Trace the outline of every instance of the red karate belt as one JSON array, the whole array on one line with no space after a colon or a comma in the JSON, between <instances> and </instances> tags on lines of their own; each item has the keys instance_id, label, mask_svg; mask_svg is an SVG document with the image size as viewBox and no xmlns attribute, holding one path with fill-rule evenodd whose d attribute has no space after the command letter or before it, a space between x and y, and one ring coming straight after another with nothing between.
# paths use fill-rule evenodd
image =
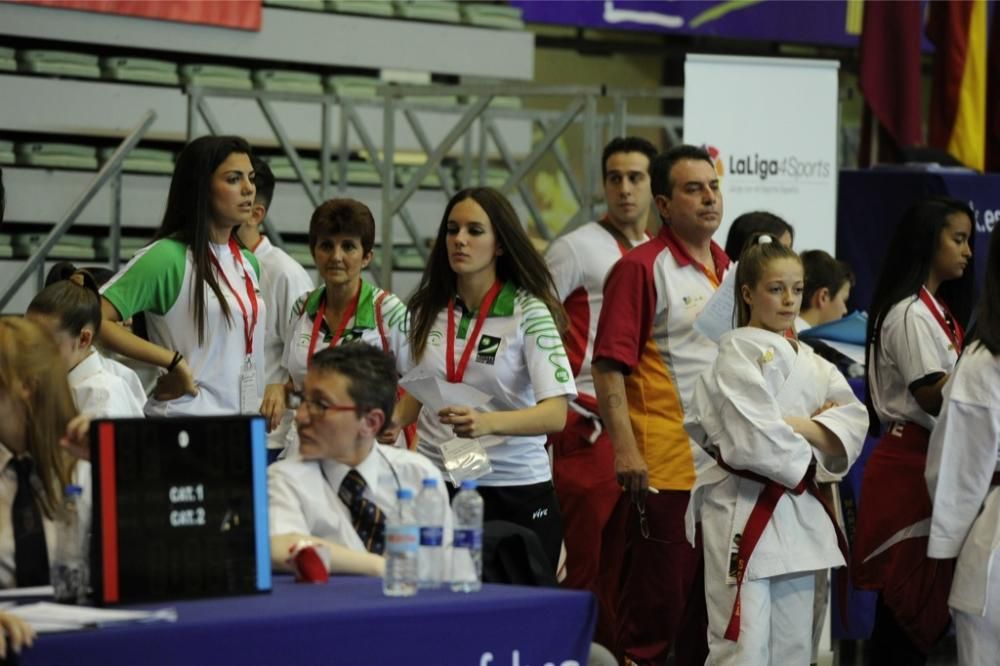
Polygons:
<instances>
[{"instance_id":1,"label":"red karate belt","mask_svg":"<svg viewBox=\"0 0 1000 666\"><path fill-rule=\"evenodd\" d=\"M737 552L736 593L733 609L724 637L728 640L734 641L738 640L741 622L741 590L748 562L757 544L772 516L778 502L786 491L798 495L807 492L819 501L833 524L837 538L839 548L846 564L850 562L847 540L836 520L833 508L819 489L815 481L815 465L810 465L803 479L795 486L790 488L768 478L750 471L732 468L717 454L715 460L728 473L760 483L763 487L753 508L741 535ZM848 627L846 577L840 576L838 580L838 595L842 625Z\"/></svg>"}]
</instances>

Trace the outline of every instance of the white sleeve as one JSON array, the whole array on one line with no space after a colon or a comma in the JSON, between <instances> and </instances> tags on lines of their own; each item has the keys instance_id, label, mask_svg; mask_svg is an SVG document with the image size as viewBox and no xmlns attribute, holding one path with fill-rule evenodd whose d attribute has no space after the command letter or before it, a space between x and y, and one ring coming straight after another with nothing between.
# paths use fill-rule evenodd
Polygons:
<instances>
[{"instance_id":1,"label":"white sleeve","mask_svg":"<svg viewBox=\"0 0 1000 666\"><path fill-rule=\"evenodd\" d=\"M559 238L551 243L545 255L545 259L554 282L558 297L561 302L565 302L569 295L583 283L583 275L576 256L571 244L564 238Z\"/></svg>"},{"instance_id":2,"label":"white sleeve","mask_svg":"<svg viewBox=\"0 0 1000 666\"><path fill-rule=\"evenodd\" d=\"M110 418L117 415L111 414L111 393L107 386L88 380L85 384L74 386L72 391L78 412L93 419Z\"/></svg>"},{"instance_id":3,"label":"white sleeve","mask_svg":"<svg viewBox=\"0 0 1000 666\"><path fill-rule=\"evenodd\" d=\"M281 367L287 371L292 377L292 356L295 352L295 348L298 343L295 338L294 332L299 323L300 318L305 317L305 304L310 292L305 292L296 300L290 308L285 337L282 338L284 342L281 363Z\"/></svg>"},{"instance_id":4,"label":"white sleeve","mask_svg":"<svg viewBox=\"0 0 1000 666\"><path fill-rule=\"evenodd\" d=\"M302 534L311 534L300 499L295 490L295 484L282 472L280 464L276 463L268 467L268 490L270 533L274 536L293 533Z\"/></svg>"},{"instance_id":5,"label":"white sleeve","mask_svg":"<svg viewBox=\"0 0 1000 666\"><path fill-rule=\"evenodd\" d=\"M288 268L278 279L275 290L275 306L277 310L275 314L276 330L278 337L283 343L287 343L294 319L292 312L293 306L299 298L313 290L314 286L308 274L302 266L292 259L288 263Z\"/></svg>"},{"instance_id":6,"label":"white sleeve","mask_svg":"<svg viewBox=\"0 0 1000 666\"><path fill-rule=\"evenodd\" d=\"M532 388L537 401L559 396L575 397L577 393L572 370L561 337L550 312L543 302L533 297L525 300L522 307L524 320L521 325L526 369L530 375Z\"/></svg>"},{"instance_id":7,"label":"white sleeve","mask_svg":"<svg viewBox=\"0 0 1000 666\"><path fill-rule=\"evenodd\" d=\"M826 374L826 390L824 402L834 401L838 406L827 410L812 419L831 431L838 439L844 448L846 456L831 456L815 450L816 461L825 474L825 479L841 477L850 469L862 451L869 423L867 411L837 368L822 358L815 357L820 372Z\"/></svg>"},{"instance_id":8,"label":"white sleeve","mask_svg":"<svg viewBox=\"0 0 1000 666\"><path fill-rule=\"evenodd\" d=\"M923 311L917 309L924 307L922 303L915 303L909 306L899 305L904 311L884 325L881 333L883 348L898 368L907 386L918 380L935 373L949 373L952 369L950 365L946 367L942 359L947 358L949 342L938 324Z\"/></svg>"},{"instance_id":9,"label":"white sleeve","mask_svg":"<svg viewBox=\"0 0 1000 666\"><path fill-rule=\"evenodd\" d=\"M932 500L932 517L927 556L940 559L957 557L990 489L991 478L997 465L997 451L1000 440L1000 411L984 406L947 399L930 437L925 475Z\"/></svg>"},{"instance_id":10,"label":"white sleeve","mask_svg":"<svg viewBox=\"0 0 1000 666\"><path fill-rule=\"evenodd\" d=\"M710 376L704 376L697 382L690 416L686 425L693 435L700 430L717 449L724 462L731 467L756 473L788 487L794 487L803 479L813 458L812 447L786 423L777 401L768 388L756 359L760 348L748 344L745 350L731 339L723 342Z\"/></svg>"},{"instance_id":11,"label":"white sleeve","mask_svg":"<svg viewBox=\"0 0 1000 666\"><path fill-rule=\"evenodd\" d=\"M142 418L144 402L140 402L136 395L132 392L124 379L105 370L88 378L85 382L72 387L73 397L79 412L93 418Z\"/></svg>"},{"instance_id":12,"label":"white sleeve","mask_svg":"<svg viewBox=\"0 0 1000 666\"><path fill-rule=\"evenodd\" d=\"M409 368L409 342L408 338L409 326L409 313L406 307L398 297L391 293L387 293L379 308L381 319L377 324L380 328L380 332L385 335L389 349L395 356L397 368L397 372L401 377Z\"/></svg>"}]
</instances>

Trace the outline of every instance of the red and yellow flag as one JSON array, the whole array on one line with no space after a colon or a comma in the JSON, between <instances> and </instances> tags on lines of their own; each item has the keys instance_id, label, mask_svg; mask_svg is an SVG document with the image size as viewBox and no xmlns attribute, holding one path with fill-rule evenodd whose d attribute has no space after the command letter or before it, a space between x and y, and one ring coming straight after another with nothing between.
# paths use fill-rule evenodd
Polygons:
<instances>
[{"instance_id":1,"label":"red and yellow flag","mask_svg":"<svg viewBox=\"0 0 1000 666\"><path fill-rule=\"evenodd\" d=\"M986 140L987 22L987 0L950 1L946 0L932 0L928 14L927 37L935 46L935 56L929 124L929 145L946 150L967 166L982 171L985 165Z\"/></svg>"}]
</instances>

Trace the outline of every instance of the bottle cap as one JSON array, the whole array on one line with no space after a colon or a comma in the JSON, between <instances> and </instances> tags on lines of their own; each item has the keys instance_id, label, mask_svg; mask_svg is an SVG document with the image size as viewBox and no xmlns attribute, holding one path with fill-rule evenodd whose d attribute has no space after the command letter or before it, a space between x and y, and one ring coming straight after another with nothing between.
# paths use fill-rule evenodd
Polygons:
<instances>
[{"instance_id":1,"label":"bottle cap","mask_svg":"<svg viewBox=\"0 0 1000 666\"><path fill-rule=\"evenodd\" d=\"M422 482L423 487L428 488L437 488L438 484L437 479L431 478L425 478Z\"/></svg>"},{"instance_id":2,"label":"bottle cap","mask_svg":"<svg viewBox=\"0 0 1000 666\"><path fill-rule=\"evenodd\" d=\"M73 484L68 484L64 489L64 495L68 497L81 497L83 490L81 486Z\"/></svg>"},{"instance_id":3,"label":"bottle cap","mask_svg":"<svg viewBox=\"0 0 1000 666\"><path fill-rule=\"evenodd\" d=\"M413 499L413 490L406 488L399 488L396 494L398 499L403 500L409 500Z\"/></svg>"},{"instance_id":4,"label":"bottle cap","mask_svg":"<svg viewBox=\"0 0 1000 666\"><path fill-rule=\"evenodd\" d=\"M461 482L461 490L475 490L478 486L477 481L473 479L466 479Z\"/></svg>"}]
</instances>

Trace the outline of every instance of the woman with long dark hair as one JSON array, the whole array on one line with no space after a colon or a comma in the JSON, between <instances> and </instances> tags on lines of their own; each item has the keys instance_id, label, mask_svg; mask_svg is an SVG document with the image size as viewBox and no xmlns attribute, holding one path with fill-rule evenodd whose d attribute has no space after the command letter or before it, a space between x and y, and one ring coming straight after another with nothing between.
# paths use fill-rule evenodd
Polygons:
<instances>
[{"instance_id":1,"label":"woman with long dark hair","mask_svg":"<svg viewBox=\"0 0 1000 666\"><path fill-rule=\"evenodd\" d=\"M948 626L947 596L951 580L951 563L929 560L926 555L931 506L924 478L928 439L942 405L942 389L961 352L964 339L963 325L969 318L972 295L972 255L973 213L963 202L941 196L917 202L905 214L895 232L874 293L868 325L866 401L870 417L870 434L874 436L885 430L865 468L862 482L857 529L852 553L854 582L861 588L880 591L872 640L877 664L919 664Z\"/></svg>"},{"instance_id":2,"label":"woman with long dark hair","mask_svg":"<svg viewBox=\"0 0 1000 666\"><path fill-rule=\"evenodd\" d=\"M166 369L145 408L147 415L201 415L258 412L264 387L265 303L260 296L258 263L250 251L240 247L233 231L251 217L255 193L250 146L242 138L231 136L205 136L190 142L178 156L162 223L152 243L137 254L103 289L101 341L116 353ZM149 341L134 335L117 324L139 312L146 313Z\"/></svg>"},{"instance_id":3,"label":"woman with long dark hair","mask_svg":"<svg viewBox=\"0 0 1000 666\"><path fill-rule=\"evenodd\" d=\"M977 312L976 324L964 353L944 390L944 404L930 440L926 476L934 504L927 555L932 558L957 559L956 570L948 601L956 623L959 663L971 665L995 663L1000 652L1000 578L994 565L1000 545L1000 476L997 469L1000 456L1000 409L995 398L1000 381L1000 233L994 231L990 240L984 288Z\"/></svg>"},{"instance_id":4,"label":"woman with long dark hair","mask_svg":"<svg viewBox=\"0 0 1000 666\"><path fill-rule=\"evenodd\" d=\"M423 408L412 398L403 398L397 409L397 424L405 425L418 418L418 449L446 471L440 446L452 439L495 436L495 444L487 448L492 471L479 479L486 520L505 520L522 525L538 534L553 571L557 566L563 529L553 486L549 460L544 447L547 433L561 431L566 420L567 400L575 395L573 376L560 334L565 329L565 316L543 258L532 245L508 199L491 188L469 188L454 195L446 207L432 252L417 290L410 301L411 323L409 338L414 371L450 382L468 384L493 398L478 410L467 405L450 405L435 413Z\"/></svg>"}]
</instances>

